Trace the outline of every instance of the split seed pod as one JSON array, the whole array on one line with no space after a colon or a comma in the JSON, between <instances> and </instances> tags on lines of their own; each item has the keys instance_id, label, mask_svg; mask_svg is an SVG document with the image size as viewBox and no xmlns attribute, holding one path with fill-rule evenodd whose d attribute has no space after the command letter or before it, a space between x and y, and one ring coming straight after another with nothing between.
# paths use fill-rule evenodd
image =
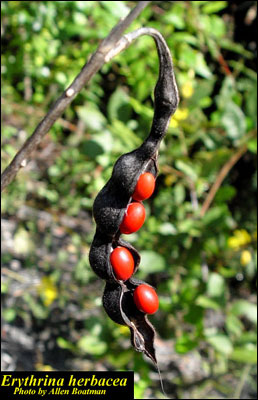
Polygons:
<instances>
[{"instance_id":1,"label":"split seed pod","mask_svg":"<svg viewBox=\"0 0 258 400\"><path fill-rule=\"evenodd\" d=\"M154 114L151 131L140 147L129 153L122 155L116 162L113 169L112 176L96 197L93 207L93 213L97 227L90 251L89 258L92 269L102 279L107 280L103 296L103 306L109 317L116 323L128 326L131 332L131 341L135 350L145 353L157 366L154 344L155 331L146 314L138 310L133 299L133 292L140 285L145 283L134 278L133 276L126 281L117 280L113 272L110 260L111 249L120 246L127 248L133 256L135 265L133 275L135 274L140 263L140 256L137 250L130 244L121 238L121 233L119 229L128 205L131 201L139 176L145 172L151 172L156 179L158 171L157 161L159 145L166 132L171 117L176 111L179 99L170 52L162 35L153 28L142 28L127 35L132 40L144 34L150 35L154 38L158 52L160 65L158 80L154 92Z\"/></svg>"}]
</instances>

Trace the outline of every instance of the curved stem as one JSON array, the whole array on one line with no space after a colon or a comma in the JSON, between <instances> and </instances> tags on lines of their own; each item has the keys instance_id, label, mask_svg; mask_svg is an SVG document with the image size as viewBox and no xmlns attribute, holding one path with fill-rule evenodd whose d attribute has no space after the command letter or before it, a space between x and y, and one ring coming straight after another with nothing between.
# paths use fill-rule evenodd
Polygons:
<instances>
[{"instance_id":1,"label":"curved stem","mask_svg":"<svg viewBox=\"0 0 258 400\"><path fill-rule=\"evenodd\" d=\"M142 146L147 146L149 153L152 153L157 147L159 143L164 136L171 117L176 110L179 102L179 95L174 73L173 63L171 57L170 51L162 35L156 29L145 27L129 33L123 36L116 45L106 56L105 60L108 61L125 49L135 40L141 36L146 35L153 37L155 41L158 52L159 60L159 77L154 92L154 116L150 134L146 139Z\"/></svg>"}]
</instances>

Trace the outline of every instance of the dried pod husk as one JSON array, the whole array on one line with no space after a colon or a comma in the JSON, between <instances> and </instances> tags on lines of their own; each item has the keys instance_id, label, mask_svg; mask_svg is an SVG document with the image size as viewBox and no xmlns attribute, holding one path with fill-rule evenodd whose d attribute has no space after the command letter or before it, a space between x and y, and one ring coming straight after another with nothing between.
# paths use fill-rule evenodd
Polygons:
<instances>
[{"instance_id":1,"label":"dried pod husk","mask_svg":"<svg viewBox=\"0 0 258 400\"><path fill-rule=\"evenodd\" d=\"M131 253L134 259L134 273L136 272L138 267L140 263L140 256L138 252L132 245L121 238L112 238L104 234L98 229L97 229L90 249L89 258L90 263L92 268L97 275L102 279L113 282L114 280L117 281L117 280L113 272L112 266L110 262L110 256L112 249L121 246L127 248Z\"/></svg>"},{"instance_id":2,"label":"dried pod husk","mask_svg":"<svg viewBox=\"0 0 258 400\"><path fill-rule=\"evenodd\" d=\"M151 323L150 323L146 314L137 309L133 299L133 292L140 284L147 284L140 280L136 280L135 278L131 278L126 282L120 282L116 283L108 282L106 285L103 296L103 306L109 317L115 322L121 325L126 325L130 328L131 334L131 342L136 351L142 352L152 359L152 361L156 363L155 349L154 346L155 330Z\"/></svg>"},{"instance_id":3,"label":"dried pod husk","mask_svg":"<svg viewBox=\"0 0 258 400\"><path fill-rule=\"evenodd\" d=\"M123 295L123 286L118 282L107 282L106 286L104 291L102 300L104 308L106 312L111 319L118 324L123 325L127 325L125 321L121 312L121 303Z\"/></svg>"}]
</instances>

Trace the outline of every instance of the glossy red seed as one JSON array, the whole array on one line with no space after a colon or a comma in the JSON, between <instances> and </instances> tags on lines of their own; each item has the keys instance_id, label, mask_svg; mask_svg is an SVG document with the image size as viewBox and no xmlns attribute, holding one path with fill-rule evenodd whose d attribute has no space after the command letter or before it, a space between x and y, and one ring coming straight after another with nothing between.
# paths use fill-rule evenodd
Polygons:
<instances>
[{"instance_id":1,"label":"glossy red seed","mask_svg":"<svg viewBox=\"0 0 258 400\"><path fill-rule=\"evenodd\" d=\"M123 247L116 247L112 252L110 256L110 261L117 279L125 281L129 279L132 275L134 270L134 259L131 253L127 248Z\"/></svg>"},{"instance_id":2,"label":"glossy red seed","mask_svg":"<svg viewBox=\"0 0 258 400\"><path fill-rule=\"evenodd\" d=\"M139 202L133 202L128 205L128 206L126 211L122 222L120 226L120 232L126 234L130 234L135 232L139 230L142 226L145 220L145 209L143 205Z\"/></svg>"},{"instance_id":3,"label":"glossy red seed","mask_svg":"<svg viewBox=\"0 0 258 400\"><path fill-rule=\"evenodd\" d=\"M141 174L136 185L134 192L132 196L134 200L144 200L150 197L152 194L155 188L155 178L151 173L147 172L142 174Z\"/></svg>"},{"instance_id":4,"label":"glossy red seed","mask_svg":"<svg viewBox=\"0 0 258 400\"><path fill-rule=\"evenodd\" d=\"M151 287L147 285L143 284L141 284L135 289L133 297L137 308L144 313L149 314L153 314L158 310L159 306L159 300L156 291Z\"/></svg>"}]
</instances>

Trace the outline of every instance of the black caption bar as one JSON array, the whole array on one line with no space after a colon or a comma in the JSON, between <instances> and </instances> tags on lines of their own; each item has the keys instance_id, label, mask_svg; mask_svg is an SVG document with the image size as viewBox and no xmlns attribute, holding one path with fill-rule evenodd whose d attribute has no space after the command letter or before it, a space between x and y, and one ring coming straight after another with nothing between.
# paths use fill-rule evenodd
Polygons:
<instances>
[{"instance_id":1,"label":"black caption bar","mask_svg":"<svg viewBox=\"0 0 258 400\"><path fill-rule=\"evenodd\" d=\"M87 372L79 371L75 372L71 371L51 371L47 372L37 371L30 372L26 371L21 371L7 372L1 371L1 394L6 395L4 398L21 400L34 399L38 400L42 398L46 400L63 399L106 399L108 400L117 398L125 400L134 400L134 375L133 371L123 372Z\"/></svg>"}]
</instances>

